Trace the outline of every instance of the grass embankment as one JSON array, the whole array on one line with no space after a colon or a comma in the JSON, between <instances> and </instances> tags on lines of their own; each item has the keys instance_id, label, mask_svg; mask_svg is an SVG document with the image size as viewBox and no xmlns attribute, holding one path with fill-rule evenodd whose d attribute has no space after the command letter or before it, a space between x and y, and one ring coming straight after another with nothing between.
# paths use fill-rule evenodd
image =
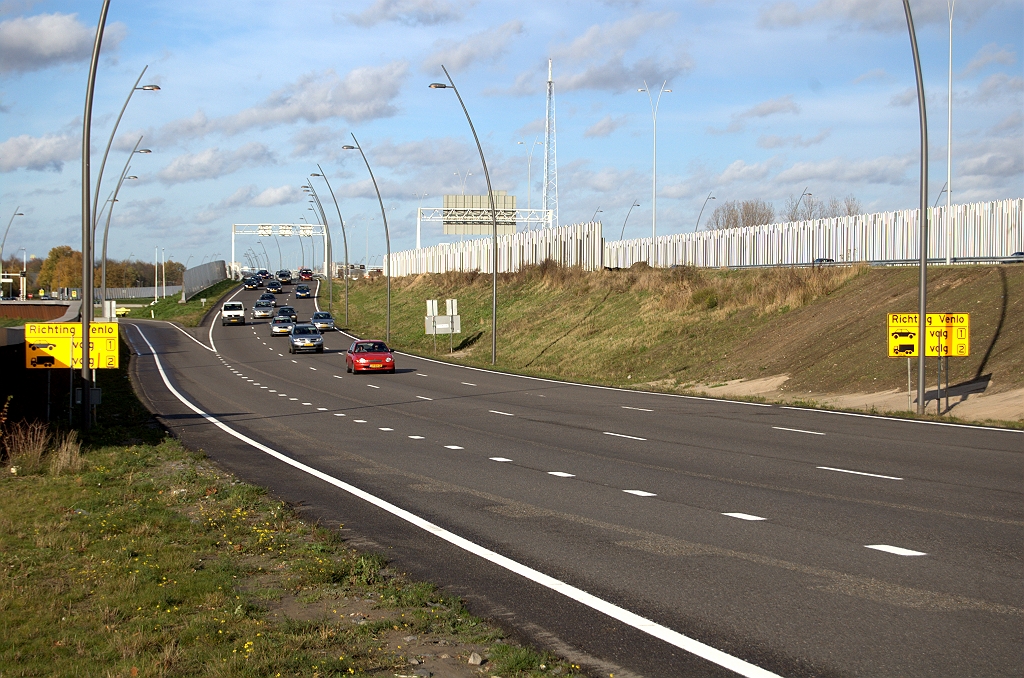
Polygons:
<instances>
[{"instance_id":1,"label":"grass embankment","mask_svg":"<svg viewBox=\"0 0 1024 678\"><path fill-rule=\"evenodd\" d=\"M643 384L681 392L696 385L785 374L791 376L782 388L793 393L841 393L906 388L906 361L886 358L886 312L917 310L917 269L853 267L744 270L676 269L585 272L543 265L499 277L498 369L615 386ZM930 267L928 304L932 312L971 312L971 357L951 360L952 383L992 375L991 393L1024 386L1024 266ZM463 334L457 335L455 361L481 366L490 365L491 277L469 273L419 276L392 280L392 341L398 348L432 356L434 339L424 335L425 300L432 299L459 298ZM351 285L351 328L361 336L384 336L384 281L358 282ZM438 337L439 358L447 355L448 337Z\"/></svg>"},{"instance_id":2,"label":"grass embankment","mask_svg":"<svg viewBox=\"0 0 1024 678\"><path fill-rule=\"evenodd\" d=\"M389 569L383 557L347 548L334 529L303 523L286 505L220 471L161 432L131 392L125 369L100 371L104 414L79 455L76 441L59 432L60 452L45 440L47 429L4 426L0 487L0 676L169 676L173 675L316 676L411 674L421 667L455 676L477 675L466 659L473 650L484 656L486 675L573 674L574 667L520 646L500 642L501 632L468 614L460 601ZM121 365L130 360L124 349Z\"/></svg>"},{"instance_id":3,"label":"grass embankment","mask_svg":"<svg viewBox=\"0 0 1024 678\"><path fill-rule=\"evenodd\" d=\"M0 317L0 327L6 328L13 327L20 327L27 323L40 322L47 322L40 319L28 318L29 319L20 318Z\"/></svg>"},{"instance_id":4,"label":"grass embankment","mask_svg":"<svg viewBox=\"0 0 1024 678\"><path fill-rule=\"evenodd\" d=\"M154 305L148 305L142 308L131 308L127 318L151 318L176 321L186 326L197 326L212 306L216 306L224 295L239 285L239 281L225 280L199 293L184 304L179 303L181 297L173 295L160 300ZM207 299L205 306L200 302L203 298Z\"/></svg>"}]
</instances>

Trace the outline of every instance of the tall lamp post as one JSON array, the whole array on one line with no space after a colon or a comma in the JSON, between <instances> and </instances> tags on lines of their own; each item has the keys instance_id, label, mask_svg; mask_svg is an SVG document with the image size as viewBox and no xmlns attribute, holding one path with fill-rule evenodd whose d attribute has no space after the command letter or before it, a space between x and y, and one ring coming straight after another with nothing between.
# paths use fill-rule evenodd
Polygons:
<instances>
[{"instance_id":1,"label":"tall lamp post","mask_svg":"<svg viewBox=\"0 0 1024 678\"><path fill-rule=\"evenodd\" d=\"M102 41L110 0L104 0L97 26L91 58L87 84L83 118L81 178L82 220L82 284L83 296L81 310L82 357L81 364L82 393L81 404L81 425L84 430L88 430L91 424L91 390L93 386L93 373L88 358L90 351L90 331L93 314L93 244L94 224L90 199L91 167L91 129L93 100L96 76Z\"/></svg>"},{"instance_id":2,"label":"tall lamp post","mask_svg":"<svg viewBox=\"0 0 1024 678\"><path fill-rule=\"evenodd\" d=\"M951 216L951 138L952 112L952 37L953 19L955 0L947 0L949 24L948 89L947 102L948 106L947 115L947 168L946 191L946 209L944 215L944 219L946 231L946 264L951 265L953 242L953 222Z\"/></svg>"},{"instance_id":3,"label":"tall lamp post","mask_svg":"<svg viewBox=\"0 0 1024 678\"><path fill-rule=\"evenodd\" d=\"M309 201L312 206L308 209L314 212L316 219L324 228L327 235L325 246L325 275L327 278L329 286L329 312L333 312L333 294L332 271L328 270L333 267L330 263L332 250L329 233L329 228L325 212L320 201L313 188L311 182L301 188L312 193L315 201ZM317 216L317 210L319 210L319 216ZM348 324L346 315L346 325Z\"/></svg>"},{"instance_id":4,"label":"tall lamp post","mask_svg":"<svg viewBox=\"0 0 1024 678\"><path fill-rule=\"evenodd\" d=\"M810 197L813 195L807 191L808 186L804 190L799 197L797 202L794 208L794 219L798 218L798 209L803 197L806 196Z\"/></svg>"},{"instance_id":5,"label":"tall lamp post","mask_svg":"<svg viewBox=\"0 0 1024 678\"><path fill-rule=\"evenodd\" d=\"M664 93L673 91L670 89L666 89L667 81L664 81L656 101L653 97L649 87L645 79L643 88L637 91L648 93L649 99L651 105L653 126L652 182L652 260L651 267L657 267L656 227L657 208L656 203L657 138L657 114L660 103L660 98Z\"/></svg>"},{"instance_id":6,"label":"tall lamp post","mask_svg":"<svg viewBox=\"0 0 1024 678\"><path fill-rule=\"evenodd\" d=\"M528 164L528 210L532 210L532 156L536 146L539 145L544 145L538 141L539 136L537 136L529 148L529 153L527 154ZM516 144L526 146L525 141L520 141ZM530 220L527 221L528 231L530 228Z\"/></svg>"},{"instance_id":7,"label":"tall lamp post","mask_svg":"<svg viewBox=\"0 0 1024 678\"><path fill-rule=\"evenodd\" d=\"M712 195L714 191L710 191L708 196L705 200L699 213L697 221L695 226L694 233L698 232L700 220L704 209L708 201L712 199L717 199Z\"/></svg>"},{"instance_id":8,"label":"tall lamp post","mask_svg":"<svg viewBox=\"0 0 1024 678\"><path fill-rule=\"evenodd\" d=\"M6 228L2 241L0 241L0 276L2 276L3 268L3 252L7 236L14 219L18 216L24 216L24 214L20 212L20 206L18 206L12 215ZM0 296L2 296L2 285L0 285ZM12 293L13 291L13 285L12 287Z\"/></svg>"},{"instance_id":9,"label":"tall lamp post","mask_svg":"<svg viewBox=\"0 0 1024 678\"><path fill-rule=\"evenodd\" d=\"M494 196L488 170L480 142L467 109L451 77L446 69L442 64L442 68L450 84L438 83L433 83L428 86L433 89L443 89L450 88L454 90L465 114L476 143L486 179L492 223L492 365L496 365L497 315L497 280L498 258L496 213L494 201Z\"/></svg>"},{"instance_id":10,"label":"tall lamp post","mask_svg":"<svg viewBox=\"0 0 1024 678\"><path fill-rule=\"evenodd\" d=\"M349 320L349 280L351 273L349 259L347 240L347 233L337 200L332 188L326 175L319 164L317 165L319 172L310 175L323 178L328 187L335 205L342 231L343 237L343 245L345 261L345 322L347 327ZM333 269L333 248L331 242L329 228L327 228L328 259L330 262L330 268ZM329 284L332 288L333 270L328 275Z\"/></svg>"},{"instance_id":11,"label":"tall lamp post","mask_svg":"<svg viewBox=\"0 0 1024 678\"><path fill-rule=\"evenodd\" d=\"M386 311L386 341L390 342L391 297L391 258L390 241L388 225L386 217L386 213L378 186L364 152L354 135L351 133L355 146L347 145L341 147L345 150L359 150L366 166L377 195L381 211L385 234L387 257L385 265L387 290Z\"/></svg>"},{"instance_id":12,"label":"tall lamp post","mask_svg":"<svg viewBox=\"0 0 1024 678\"><path fill-rule=\"evenodd\" d=\"M919 53L909 0L903 0L914 62L919 112L920 140L920 194L919 293L918 358L918 391L917 414L925 414L925 365L926 338L927 252L928 215L927 211L928 171L928 145L925 95Z\"/></svg>"},{"instance_id":13,"label":"tall lamp post","mask_svg":"<svg viewBox=\"0 0 1024 678\"><path fill-rule=\"evenodd\" d=\"M269 256L267 253L265 246L262 242L261 238L260 240L257 240L257 244L260 244L265 256L267 264L267 270L271 267L270 263Z\"/></svg>"},{"instance_id":14,"label":"tall lamp post","mask_svg":"<svg viewBox=\"0 0 1024 678\"><path fill-rule=\"evenodd\" d=\"M421 207L422 209L421 200L429 196L429 193L421 194L417 193L413 195L416 197L418 202L417 207L416 246L417 250L421 249Z\"/></svg>"},{"instance_id":15,"label":"tall lamp post","mask_svg":"<svg viewBox=\"0 0 1024 678\"><path fill-rule=\"evenodd\" d=\"M137 176L128 176L127 173L130 168L130 163L134 154L148 154L152 152L148 149L138 149L143 137L141 135L132 151L129 155L111 198L104 229L102 242L101 265L101 298L102 302L101 307L105 312L106 292L106 275L108 234L112 211L117 200L117 195L124 181L137 179Z\"/></svg>"}]
</instances>

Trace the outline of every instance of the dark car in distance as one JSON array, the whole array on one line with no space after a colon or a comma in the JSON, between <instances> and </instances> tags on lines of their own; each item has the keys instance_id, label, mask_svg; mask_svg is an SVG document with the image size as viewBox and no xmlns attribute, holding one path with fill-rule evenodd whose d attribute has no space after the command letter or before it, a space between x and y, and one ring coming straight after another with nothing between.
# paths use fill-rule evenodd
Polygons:
<instances>
[{"instance_id":1,"label":"dark car in distance","mask_svg":"<svg viewBox=\"0 0 1024 678\"><path fill-rule=\"evenodd\" d=\"M313 326L309 324L295 324L292 329L289 335L289 352L293 354L304 351L311 351L319 353L323 353L323 339L319 331Z\"/></svg>"},{"instance_id":2,"label":"dark car in distance","mask_svg":"<svg viewBox=\"0 0 1024 678\"><path fill-rule=\"evenodd\" d=\"M291 306L282 306L276 309L275 317L285 317L289 318L292 322L297 322L297 314L295 308Z\"/></svg>"},{"instance_id":3,"label":"dark car in distance","mask_svg":"<svg viewBox=\"0 0 1024 678\"><path fill-rule=\"evenodd\" d=\"M268 270L264 269L260 269L255 275L263 280L269 279L268 278L272 277Z\"/></svg>"},{"instance_id":4,"label":"dark car in distance","mask_svg":"<svg viewBox=\"0 0 1024 678\"><path fill-rule=\"evenodd\" d=\"M254 290L259 288L262 284L262 280L256 277L245 278L244 285L245 290Z\"/></svg>"},{"instance_id":5,"label":"dark car in distance","mask_svg":"<svg viewBox=\"0 0 1024 678\"><path fill-rule=\"evenodd\" d=\"M283 287L280 282L275 280L271 280L266 284L266 288L267 292L274 294L279 294L283 293Z\"/></svg>"},{"instance_id":6,"label":"dark car in distance","mask_svg":"<svg viewBox=\"0 0 1024 678\"><path fill-rule=\"evenodd\" d=\"M295 298L311 298L311 290L309 286L300 284L296 286L295 291Z\"/></svg>"},{"instance_id":7,"label":"dark car in distance","mask_svg":"<svg viewBox=\"0 0 1024 678\"><path fill-rule=\"evenodd\" d=\"M292 280L291 270L283 269L276 272L275 276L278 282L282 284L290 284Z\"/></svg>"}]
</instances>

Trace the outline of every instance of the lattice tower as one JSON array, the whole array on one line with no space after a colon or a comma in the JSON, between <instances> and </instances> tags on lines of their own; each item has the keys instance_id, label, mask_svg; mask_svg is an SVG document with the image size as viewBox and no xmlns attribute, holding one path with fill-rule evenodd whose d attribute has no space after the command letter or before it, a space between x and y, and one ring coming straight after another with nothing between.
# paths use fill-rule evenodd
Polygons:
<instances>
[{"instance_id":1,"label":"lattice tower","mask_svg":"<svg viewBox=\"0 0 1024 678\"><path fill-rule=\"evenodd\" d=\"M546 121L544 147L544 169L543 176L542 209L551 210L551 227L559 226L558 211L557 168L554 87L552 76L552 60L549 58L549 64L546 97Z\"/></svg>"}]
</instances>

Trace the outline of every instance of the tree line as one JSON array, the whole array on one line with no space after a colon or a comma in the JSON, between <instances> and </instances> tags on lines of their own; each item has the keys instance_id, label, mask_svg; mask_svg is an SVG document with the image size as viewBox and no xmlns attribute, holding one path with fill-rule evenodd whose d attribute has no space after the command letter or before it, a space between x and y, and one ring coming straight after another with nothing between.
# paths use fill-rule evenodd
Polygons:
<instances>
[{"instance_id":1,"label":"tree line","mask_svg":"<svg viewBox=\"0 0 1024 678\"><path fill-rule=\"evenodd\" d=\"M31 288L36 289L54 290L63 287L78 288L82 287L82 253L66 245L52 248L46 259L42 261L33 281L30 277ZM108 288L133 287L154 287L154 267L152 263L129 259L117 260L107 258L107 284ZM181 285L185 265L169 259L166 263L166 285ZM97 263L94 269L94 287L101 287L101 265ZM159 284L163 283L164 269L161 264L159 273L160 277Z\"/></svg>"},{"instance_id":2,"label":"tree line","mask_svg":"<svg viewBox=\"0 0 1024 678\"><path fill-rule=\"evenodd\" d=\"M777 213L774 205L770 202L760 199L740 200L727 201L718 205L703 226L704 230L714 230L762 225L780 222L790 222L855 215L863 213L863 207L859 200L852 194L841 199L833 196L824 201L806 194L800 198L790 195L783 209Z\"/></svg>"}]
</instances>

